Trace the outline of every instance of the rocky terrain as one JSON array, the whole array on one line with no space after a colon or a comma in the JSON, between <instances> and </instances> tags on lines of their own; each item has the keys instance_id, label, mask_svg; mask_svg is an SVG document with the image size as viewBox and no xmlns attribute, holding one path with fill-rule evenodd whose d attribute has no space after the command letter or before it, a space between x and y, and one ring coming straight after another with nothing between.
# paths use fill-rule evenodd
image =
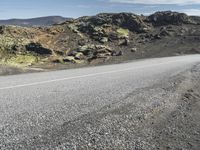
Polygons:
<instances>
[{"instance_id":1,"label":"rocky terrain","mask_svg":"<svg viewBox=\"0 0 200 150\"><path fill-rule=\"evenodd\" d=\"M168 11L164 12L157 12L149 16L137 15L130 13L104 13L89 17L87 16L76 19L71 19L61 23L46 27L31 27L9 26L0 26L0 65L15 67L22 69L40 68L45 69L55 69L77 67L89 65L96 65L104 63L116 63L141 58L158 57L200 53L200 17L188 16L186 14L175 12Z\"/></svg>"}]
</instances>

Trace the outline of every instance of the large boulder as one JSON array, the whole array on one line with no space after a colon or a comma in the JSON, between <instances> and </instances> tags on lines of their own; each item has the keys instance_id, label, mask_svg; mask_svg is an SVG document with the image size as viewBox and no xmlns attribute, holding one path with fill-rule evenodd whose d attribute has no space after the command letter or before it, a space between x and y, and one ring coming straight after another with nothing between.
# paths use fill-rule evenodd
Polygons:
<instances>
[{"instance_id":1,"label":"large boulder","mask_svg":"<svg viewBox=\"0 0 200 150\"><path fill-rule=\"evenodd\" d=\"M26 45L26 50L32 52L33 52L40 55L51 55L52 53L53 52L49 49L43 47L40 43L36 43L32 42L33 43L28 43L30 44Z\"/></svg>"},{"instance_id":2,"label":"large boulder","mask_svg":"<svg viewBox=\"0 0 200 150\"><path fill-rule=\"evenodd\" d=\"M175 12L170 11L166 11L164 12L157 12L153 14L148 17L149 22L150 22L154 23L152 24L156 26L169 25L177 25L188 24L193 23L189 16L185 15L187 14Z\"/></svg>"}]
</instances>

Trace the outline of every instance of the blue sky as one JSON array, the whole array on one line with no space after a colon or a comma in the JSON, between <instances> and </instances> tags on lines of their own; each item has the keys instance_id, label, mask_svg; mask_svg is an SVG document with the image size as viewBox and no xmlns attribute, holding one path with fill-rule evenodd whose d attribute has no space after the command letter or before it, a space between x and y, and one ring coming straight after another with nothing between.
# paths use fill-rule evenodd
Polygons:
<instances>
[{"instance_id":1,"label":"blue sky","mask_svg":"<svg viewBox=\"0 0 200 150\"><path fill-rule=\"evenodd\" d=\"M147 15L153 12L158 11L171 10L175 11L184 12L190 15L200 15L200 0L0 0L0 19L21 18L29 18L43 16L59 15L67 17L77 17L87 15L94 15L98 13L105 12L131 12L139 14L143 14Z\"/></svg>"}]
</instances>

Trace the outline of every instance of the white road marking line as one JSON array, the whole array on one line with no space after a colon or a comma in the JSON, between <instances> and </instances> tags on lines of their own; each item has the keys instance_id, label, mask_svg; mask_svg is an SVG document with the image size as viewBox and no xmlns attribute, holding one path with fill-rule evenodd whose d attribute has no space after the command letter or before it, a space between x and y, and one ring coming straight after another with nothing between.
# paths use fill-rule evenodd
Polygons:
<instances>
[{"instance_id":1,"label":"white road marking line","mask_svg":"<svg viewBox=\"0 0 200 150\"><path fill-rule=\"evenodd\" d=\"M138 69L146 68L156 66L167 64L170 64L171 63L184 61L184 62L187 60L184 60L180 59L182 60L170 61L162 63L155 64L151 65L146 65L138 67L133 67L125 69L117 70L110 71L97 73L85 75L78 76L72 77L63 78L59 79L50 80L38 82L30 83L19 85L17 85L5 87L0 88L0 90L12 89L17 88L31 86L39 85L49 83L61 81L75 79L89 77L100 75L108 74L113 73L122 72L131 70Z\"/></svg>"}]
</instances>

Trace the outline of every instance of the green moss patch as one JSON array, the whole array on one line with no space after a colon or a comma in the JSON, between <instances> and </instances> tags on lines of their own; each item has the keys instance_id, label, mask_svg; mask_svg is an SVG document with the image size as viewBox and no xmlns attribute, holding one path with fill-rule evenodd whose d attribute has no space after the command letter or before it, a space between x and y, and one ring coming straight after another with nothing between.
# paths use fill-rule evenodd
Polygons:
<instances>
[{"instance_id":1,"label":"green moss patch","mask_svg":"<svg viewBox=\"0 0 200 150\"><path fill-rule=\"evenodd\" d=\"M25 39L20 39L14 38L7 36L0 36L0 58L5 58L10 56L10 54L14 54L16 50L16 47L20 47L19 46L23 47L23 45L27 45L25 44L29 43L29 41Z\"/></svg>"},{"instance_id":2,"label":"green moss patch","mask_svg":"<svg viewBox=\"0 0 200 150\"><path fill-rule=\"evenodd\" d=\"M126 29L121 28L117 29L117 34L118 32L119 36L124 37L128 37L129 35L129 30L127 29Z\"/></svg>"},{"instance_id":3,"label":"green moss patch","mask_svg":"<svg viewBox=\"0 0 200 150\"><path fill-rule=\"evenodd\" d=\"M5 60L3 60L2 59L1 64L5 64L13 66L22 67L26 67L38 62L39 60L39 58L35 56L31 55L17 55L12 57L11 57Z\"/></svg>"}]
</instances>

